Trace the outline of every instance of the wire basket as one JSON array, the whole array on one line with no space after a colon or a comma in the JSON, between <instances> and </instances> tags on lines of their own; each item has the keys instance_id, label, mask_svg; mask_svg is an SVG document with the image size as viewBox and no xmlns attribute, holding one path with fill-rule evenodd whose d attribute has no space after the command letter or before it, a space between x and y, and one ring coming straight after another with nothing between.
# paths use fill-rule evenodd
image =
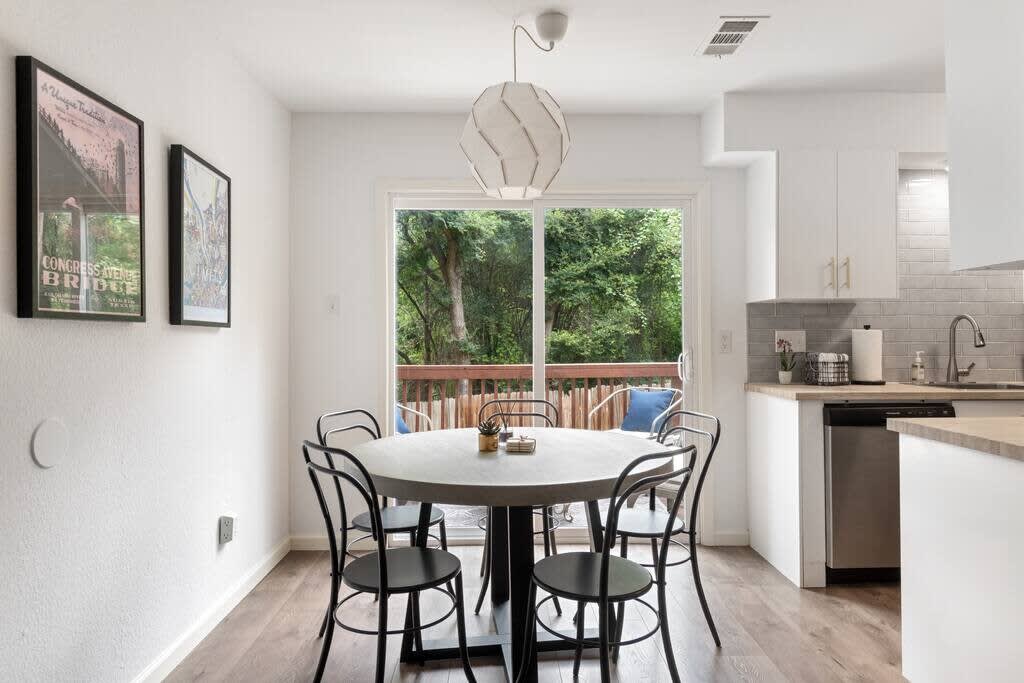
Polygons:
<instances>
[{"instance_id":1,"label":"wire basket","mask_svg":"<svg viewBox=\"0 0 1024 683\"><path fill-rule=\"evenodd\" d=\"M827 386L846 385L850 384L849 357L845 354L838 354L839 361L825 360L819 360L819 356L824 355L817 353L807 353L805 360L805 382L810 385L820 385Z\"/></svg>"}]
</instances>

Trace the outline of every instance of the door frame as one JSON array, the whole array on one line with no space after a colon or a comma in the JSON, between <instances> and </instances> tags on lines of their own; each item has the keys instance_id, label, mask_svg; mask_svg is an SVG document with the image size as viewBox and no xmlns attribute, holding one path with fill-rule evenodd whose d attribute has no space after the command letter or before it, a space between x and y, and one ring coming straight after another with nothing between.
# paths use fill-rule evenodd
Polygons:
<instances>
[{"instance_id":1,"label":"door frame","mask_svg":"<svg viewBox=\"0 0 1024 683\"><path fill-rule=\"evenodd\" d=\"M537 200L494 200L482 194L477 184L469 180L409 179L385 178L375 182L376 234L383 242L383 280L376 289L381 293L377 303L386 313L383 320L384 353L381 374L386 380L378 415L391 415L395 401L395 327L396 309L394 211L400 205L429 208L456 201L460 208L533 208L533 270L542 273L544 268L543 210L547 208L570 205L576 207L651 207L680 208L683 212L683 347L690 349L694 372L688 386L686 406L690 409L711 413L713 393L710 270L711 263L710 214L710 184L705 181L625 182L566 186ZM699 515L699 532L704 538L715 539L715 470L711 470L705 483ZM545 298L543 278L533 278L533 330L544 328ZM545 338L533 335L532 359L546 358ZM544 363L534 363L534 386L544 386ZM383 420L385 435L393 433L393 420Z\"/></svg>"}]
</instances>

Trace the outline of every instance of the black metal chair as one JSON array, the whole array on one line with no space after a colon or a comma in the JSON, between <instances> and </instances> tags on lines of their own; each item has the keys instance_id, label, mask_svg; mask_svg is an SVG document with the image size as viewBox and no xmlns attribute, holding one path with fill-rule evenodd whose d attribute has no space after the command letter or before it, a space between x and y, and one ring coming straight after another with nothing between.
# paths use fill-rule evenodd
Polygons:
<instances>
[{"instance_id":1,"label":"black metal chair","mask_svg":"<svg viewBox=\"0 0 1024 683\"><path fill-rule=\"evenodd\" d=\"M475 682L468 654L465 626L461 564L458 558L444 550L416 546L387 549L380 504L373 482L364 466L351 454L343 450L319 445L307 440L303 442L302 449L308 472L326 525L331 555L331 589L328 610L330 617L314 679L316 683L322 680L336 625L353 633L377 636L375 681L383 683L386 672L386 640L388 635L416 634L445 620L454 612L456 616L460 657L467 680ZM340 491L342 479L353 486L368 508L377 550L344 564L341 548L346 547L347 531L345 526L335 524L320 481L321 477L329 477ZM373 594L378 600L378 621L376 631L348 625L338 617L338 612L349 600L363 593ZM426 590L434 590L448 597L453 605L443 616L427 624L419 623L419 593ZM391 595L409 594L412 613L412 627L388 630L388 602ZM339 594L342 582L355 592L339 600ZM322 455L329 465L322 465L310 458L311 451ZM340 510L345 511L344 493L340 493ZM334 465L335 457L341 461L342 469L336 469ZM454 581L454 592L442 586ZM341 531L340 544L335 534L338 527ZM417 647L422 647L421 639L417 637Z\"/></svg>"},{"instance_id":2,"label":"black metal chair","mask_svg":"<svg viewBox=\"0 0 1024 683\"><path fill-rule=\"evenodd\" d=\"M667 617L666 582L667 542L673 533L673 524L667 523L661 533L663 543L654 576L642 565L626 558L613 555L620 513L632 493L674 481L677 487L669 512L670 519L676 516L696 460L696 446L690 446L642 456L628 464L616 481L609 504L601 552L574 552L543 558L534 567L529 594L527 629L536 629L535 623L556 637L576 644L573 678L578 677L583 648L598 646L602 681L610 681L611 648L638 643L661 631L664 652L673 681L680 681L672 648ZM634 601L646 607L657 618L654 627L642 635L622 641L621 616L614 633L611 625L614 607L627 601ZM544 603L557 597L577 602L576 637L568 636L545 624L537 611ZM587 604L597 604L599 623L597 640L585 637L585 617ZM675 467L675 456L689 455L688 466L657 474L648 474L654 466L637 473L637 468L643 464ZM641 598L657 585L658 609ZM550 594L537 604L535 595L539 588ZM524 658L531 657L529 644ZM527 631L528 643L532 643L531 632Z\"/></svg>"},{"instance_id":3,"label":"black metal chair","mask_svg":"<svg viewBox=\"0 0 1024 683\"><path fill-rule=\"evenodd\" d=\"M318 418L316 425L317 438L320 445L326 447L331 435L348 432L361 432L373 439L382 438L378 421L370 412L362 409L350 409L325 413ZM409 534L411 546L418 524L420 508L419 502L390 505L386 496L382 501L381 512L382 528L385 536L404 533ZM339 572L343 567L346 557L355 558L349 549L350 545L373 537L374 529L370 510L357 514L348 524L346 508L342 503L342 490L340 481L334 480L334 486L339 503L340 529L345 533L352 531L364 532L361 536L343 544L340 559ZM447 550L447 540L444 511L438 506L431 506L430 527L438 526L439 535L429 534L443 550ZM320 634L321 638L329 620L329 613L321 625ZM329 467L334 467L330 453L325 453ZM356 422L340 419L356 416ZM340 420L341 426L327 426ZM357 421L366 418L367 422Z\"/></svg>"},{"instance_id":4,"label":"black metal chair","mask_svg":"<svg viewBox=\"0 0 1024 683\"><path fill-rule=\"evenodd\" d=\"M510 420L534 418L544 421L547 427L556 427L559 421L559 414L555 405L544 399L494 399L484 402L478 412L478 422L482 422L485 418L499 417L507 433ZM480 574L483 580L474 613L479 615L489 586L490 574L490 554L491 538L490 533L492 509L488 508L487 515L479 518L477 524L485 533L484 550L481 563ZM542 529L533 535L544 535L545 558L558 553L554 532L561 525L556 516L554 506L534 506L534 513L542 518ZM561 607L557 599L554 604L558 614L561 615Z\"/></svg>"},{"instance_id":5,"label":"black metal chair","mask_svg":"<svg viewBox=\"0 0 1024 683\"><path fill-rule=\"evenodd\" d=\"M691 434L701 437L707 442L707 452L693 491L687 522L656 508L656 499L660 493L655 486L649 490L649 508L630 508L622 511L618 519L617 533L621 540L620 555L627 558L629 538L650 538L653 564L644 564L647 568L656 566L659 556L658 541L671 517L672 536L686 534L688 543L684 545L673 538L668 539L669 543L681 549L685 555L680 559L672 562L666 566L677 566L689 562L701 608L716 646L721 648L721 641L707 602L700 575L697 555L696 528L698 509L703 486L721 435L721 424L718 417L688 410L677 410L668 415L658 435L658 441L664 443L676 435ZM682 425L670 426L675 418L684 418L688 416L713 423L713 432Z\"/></svg>"}]
</instances>

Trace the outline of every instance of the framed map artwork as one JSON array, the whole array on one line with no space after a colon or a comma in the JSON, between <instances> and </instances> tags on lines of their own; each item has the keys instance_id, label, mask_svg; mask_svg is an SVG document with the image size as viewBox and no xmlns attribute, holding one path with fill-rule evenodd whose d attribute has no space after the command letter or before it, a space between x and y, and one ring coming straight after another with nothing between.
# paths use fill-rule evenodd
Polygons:
<instances>
[{"instance_id":1,"label":"framed map artwork","mask_svg":"<svg viewBox=\"0 0 1024 683\"><path fill-rule=\"evenodd\" d=\"M170 318L171 324L230 327L231 319L231 255L230 244L231 222L231 179L182 145L172 145L170 151L169 236Z\"/></svg>"}]
</instances>

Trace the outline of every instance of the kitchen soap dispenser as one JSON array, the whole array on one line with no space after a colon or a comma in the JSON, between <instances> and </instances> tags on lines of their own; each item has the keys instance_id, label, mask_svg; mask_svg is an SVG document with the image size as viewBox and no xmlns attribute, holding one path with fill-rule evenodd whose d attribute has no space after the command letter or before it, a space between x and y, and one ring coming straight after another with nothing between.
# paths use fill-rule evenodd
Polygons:
<instances>
[{"instance_id":1,"label":"kitchen soap dispenser","mask_svg":"<svg viewBox=\"0 0 1024 683\"><path fill-rule=\"evenodd\" d=\"M923 351L915 351L916 356L911 366L910 373L910 378L912 383L919 384L925 383L925 363L922 357Z\"/></svg>"}]
</instances>

